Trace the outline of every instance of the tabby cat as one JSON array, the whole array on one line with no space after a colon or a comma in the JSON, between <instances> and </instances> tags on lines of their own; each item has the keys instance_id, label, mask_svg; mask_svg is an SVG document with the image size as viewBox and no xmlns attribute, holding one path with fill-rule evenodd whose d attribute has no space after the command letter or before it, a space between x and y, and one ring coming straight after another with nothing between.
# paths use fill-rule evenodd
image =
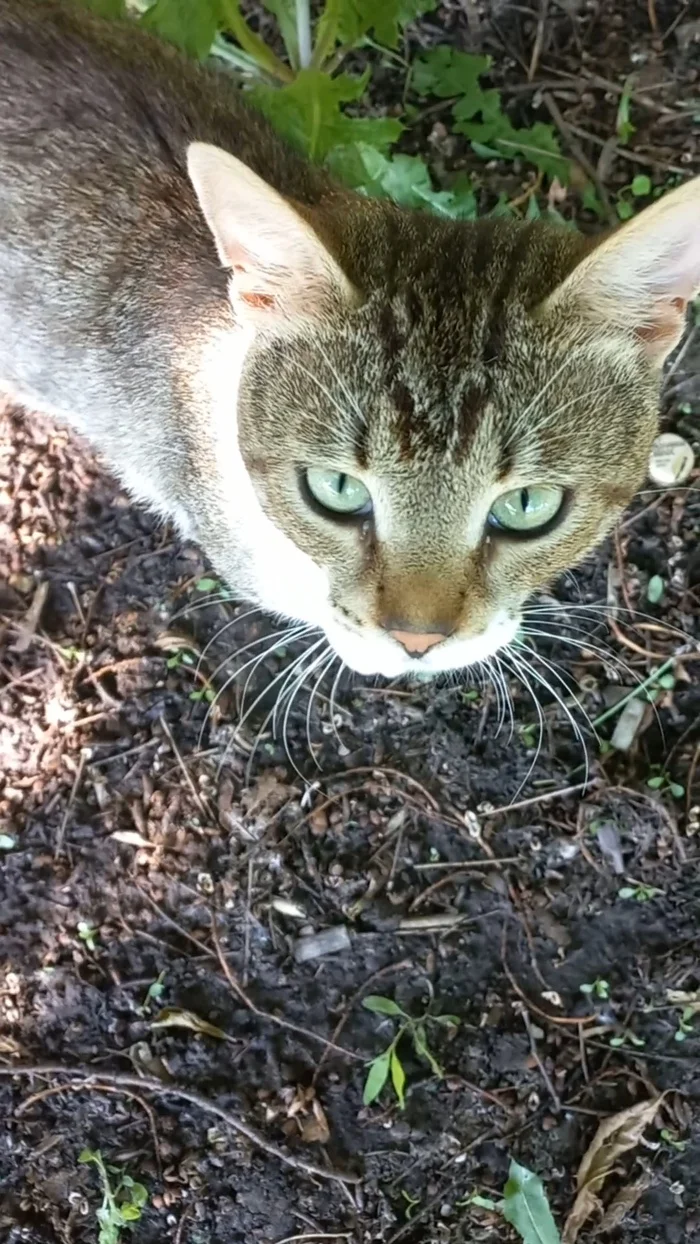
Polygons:
<instances>
[{"instance_id":1,"label":"tabby cat","mask_svg":"<svg viewBox=\"0 0 700 1244\"><path fill-rule=\"evenodd\" d=\"M643 479L656 429L661 366L683 332L685 309L700 287L700 179L685 184L595 245L572 231L502 219L463 224L412 212L346 192L284 145L223 74L190 63L129 23L105 23L59 0L0 0L0 388L29 408L62 418L91 439L133 493L198 541L234 590L270 611L321 629L344 662L361 673L437 672L479 663L515 638L526 598L589 551L612 525Z\"/></svg>"}]
</instances>

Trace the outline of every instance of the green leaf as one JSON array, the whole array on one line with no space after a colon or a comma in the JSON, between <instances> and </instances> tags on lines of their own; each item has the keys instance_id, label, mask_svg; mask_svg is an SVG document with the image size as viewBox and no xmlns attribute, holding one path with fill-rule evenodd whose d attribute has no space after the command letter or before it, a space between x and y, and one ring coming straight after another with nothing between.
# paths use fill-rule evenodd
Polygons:
<instances>
[{"instance_id":1,"label":"green leaf","mask_svg":"<svg viewBox=\"0 0 700 1244\"><path fill-rule=\"evenodd\" d=\"M396 1050L392 1046L390 1063L392 1083L401 1109L405 1108L405 1098L404 1091L406 1078L404 1070Z\"/></svg>"},{"instance_id":2,"label":"green leaf","mask_svg":"<svg viewBox=\"0 0 700 1244\"><path fill-rule=\"evenodd\" d=\"M404 1013L400 1007L392 1000L378 995L369 995L361 1002L364 1008L374 1013L392 1016L402 1016Z\"/></svg>"},{"instance_id":3,"label":"green leaf","mask_svg":"<svg viewBox=\"0 0 700 1244\"><path fill-rule=\"evenodd\" d=\"M637 893L636 889L633 887L626 886L618 889L618 897L624 900L634 899Z\"/></svg>"},{"instance_id":4,"label":"green leaf","mask_svg":"<svg viewBox=\"0 0 700 1244\"><path fill-rule=\"evenodd\" d=\"M216 590L219 586L219 583L216 579L205 577L197 581L195 587L198 592L205 593L210 593Z\"/></svg>"},{"instance_id":5,"label":"green leaf","mask_svg":"<svg viewBox=\"0 0 700 1244\"><path fill-rule=\"evenodd\" d=\"M661 599L664 593L664 581L660 575L653 575L649 580L647 590L647 599L652 603L658 603Z\"/></svg>"},{"instance_id":6,"label":"green leaf","mask_svg":"<svg viewBox=\"0 0 700 1244\"><path fill-rule=\"evenodd\" d=\"M393 1049L391 1047L380 1055L371 1063L364 1087L363 1096L363 1103L368 1106L377 1099L383 1089L388 1077Z\"/></svg>"},{"instance_id":7,"label":"green leaf","mask_svg":"<svg viewBox=\"0 0 700 1244\"><path fill-rule=\"evenodd\" d=\"M93 1151L88 1148L86 1148L81 1151L78 1158L78 1162L82 1164L87 1164L94 1163L100 1165L102 1160L100 1151Z\"/></svg>"},{"instance_id":8,"label":"green leaf","mask_svg":"<svg viewBox=\"0 0 700 1244\"><path fill-rule=\"evenodd\" d=\"M495 1212L499 1211L499 1205L491 1198L484 1197L475 1193L469 1197L468 1203L473 1206Z\"/></svg>"},{"instance_id":9,"label":"green leaf","mask_svg":"<svg viewBox=\"0 0 700 1244\"><path fill-rule=\"evenodd\" d=\"M426 163L419 157L399 154L388 157L367 143L356 143L351 146L337 147L330 152L327 163L336 176L350 186L373 196L390 198L401 206L432 209L436 214L459 219L475 219L477 214L476 198L469 179L463 173L457 176L451 189L442 191L435 190Z\"/></svg>"},{"instance_id":10,"label":"green leaf","mask_svg":"<svg viewBox=\"0 0 700 1244\"><path fill-rule=\"evenodd\" d=\"M145 12L141 20L143 25L167 41L174 44L196 59L203 60L209 53L219 28L219 8L217 0L198 0L193 5L192 0L156 0L155 4Z\"/></svg>"},{"instance_id":11,"label":"green leaf","mask_svg":"<svg viewBox=\"0 0 700 1244\"><path fill-rule=\"evenodd\" d=\"M419 95L435 95L442 98L457 97L453 109L453 129L469 138L476 153L489 158L511 159L520 155L548 176L558 178L563 184L569 180L569 161L563 156L553 125L538 121L530 127L519 129L514 126L503 109L500 91L493 89L483 89L479 78L491 67L489 58L463 53L447 45L440 45L416 60L413 72L413 86Z\"/></svg>"},{"instance_id":12,"label":"green leaf","mask_svg":"<svg viewBox=\"0 0 700 1244\"><path fill-rule=\"evenodd\" d=\"M314 160L321 162L333 147L354 142L365 142L376 148L386 148L396 141L403 128L400 122L390 118L349 117L343 113L341 105L357 101L364 94L369 78L369 70L359 78L343 74L332 77L316 69L307 69L299 72L291 84L278 89L259 84L249 91L250 101L264 113L279 133Z\"/></svg>"},{"instance_id":13,"label":"green leaf","mask_svg":"<svg viewBox=\"0 0 700 1244\"><path fill-rule=\"evenodd\" d=\"M429 1047L425 1028L423 1024L416 1024L413 1030L413 1037L414 1047L418 1055L426 1060L429 1064L433 1073L439 1078L443 1078L443 1073L442 1069L432 1053Z\"/></svg>"},{"instance_id":14,"label":"green leaf","mask_svg":"<svg viewBox=\"0 0 700 1244\"><path fill-rule=\"evenodd\" d=\"M634 214L634 210L633 205L624 199L618 199L616 205L616 211L619 219L624 221L630 219Z\"/></svg>"},{"instance_id":15,"label":"green leaf","mask_svg":"<svg viewBox=\"0 0 700 1244\"><path fill-rule=\"evenodd\" d=\"M365 36L372 32L377 42L394 49L397 45L402 28L425 12L433 10L436 6L436 0L344 0L338 7L337 34L339 41L345 44L355 45Z\"/></svg>"},{"instance_id":16,"label":"green leaf","mask_svg":"<svg viewBox=\"0 0 700 1244\"><path fill-rule=\"evenodd\" d=\"M136 1205L127 1203L121 1206L120 1209L121 1216L124 1222L138 1221L141 1217L141 1209Z\"/></svg>"},{"instance_id":17,"label":"green leaf","mask_svg":"<svg viewBox=\"0 0 700 1244\"><path fill-rule=\"evenodd\" d=\"M669 789L673 797L677 799L682 799L685 794L685 787L679 783L671 782L669 785Z\"/></svg>"},{"instance_id":18,"label":"green leaf","mask_svg":"<svg viewBox=\"0 0 700 1244\"><path fill-rule=\"evenodd\" d=\"M648 175L641 174L634 177L631 185L632 193L635 197L645 197L651 194L652 190L652 182Z\"/></svg>"},{"instance_id":19,"label":"green leaf","mask_svg":"<svg viewBox=\"0 0 700 1244\"><path fill-rule=\"evenodd\" d=\"M663 785L665 780L664 775L658 774L647 779L646 786L651 789L660 789Z\"/></svg>"},{"instance_id":20,"label":"green leaf","mask_svg":"<svg viewBox=\"0 0 700 1244\"><path fill-rule=\"evenodd\" d=\"M513 1160L510 1165L509 1178L505 1186L502 1212L504 1217L516 1230L525 1244L561 1244L561 1237L552 1216L544 1188L540 1179L535 1173L520 1165Z\"/></svg>"},{"instance_id":21,"label":"green leaf","mask_svg":"<svg viewBox=\"0 0 700 1244\"><path fill-rule=\"evenodd\" d=\"M492 58L464 53L444 43L416 58L414 62L411 82L414 90L421 96L434 95L440 98L459 96L481 100L484 94L478 79L489 70ZM479 111L480 106L478 102L474 112Z\"/></svg>"},{"instance_id":22,"label":"green leaf","mask_svg":"<svg viewBox=\"0 0 700 1244\"><path fill-rule=\"evenodd\" d=\"M138 1182L134 1182L130 1191L132 1203L136 1206L141 1207L145 1206L148 1199L148 1191L144 1185Z\"/></svg>"},{"instance_id":23,"label":"green leaf","mask_svg":"<svg viewBox=\"0 0 700 1244\"><path fill-rule=\"evenodd\" d=\"M296 7L295 0L262 0L264 6L276 19L285 47L289 61L293 65L298 66L298 41L296 19Z\"/></svg>"}]
</instances>

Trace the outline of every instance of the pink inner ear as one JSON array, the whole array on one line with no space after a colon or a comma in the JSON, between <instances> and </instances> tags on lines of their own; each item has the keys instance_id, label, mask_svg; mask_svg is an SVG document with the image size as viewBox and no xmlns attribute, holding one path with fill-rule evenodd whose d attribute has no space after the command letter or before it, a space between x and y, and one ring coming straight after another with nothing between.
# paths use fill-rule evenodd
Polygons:
<instances>
[{"instance_id":1,"label":"pink inner ear","mask_svg":"<svg viewBox=\"0 0 700 1244\"><path fill-rule=\"evenodd\" d=\"M263 310L271 308L275 305L275 298L270 294L266 294L259 292L242 292L240 295L240 300L253 309L258 309Z\"/></svg>"}]
</instances>

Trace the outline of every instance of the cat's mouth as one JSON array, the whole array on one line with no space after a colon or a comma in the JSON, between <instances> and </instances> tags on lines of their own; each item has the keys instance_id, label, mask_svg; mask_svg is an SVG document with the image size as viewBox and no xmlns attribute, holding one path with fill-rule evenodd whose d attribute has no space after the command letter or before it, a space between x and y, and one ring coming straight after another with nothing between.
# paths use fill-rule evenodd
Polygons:
<instances>
[{"instance_id":1,"label":"cat's mouth","mask_svg":"<svg viewBox=\"0 0 700 1244\"><path fill-rule=\"evenodd\" d=\"M420 679L466 668L484 662L511 643L517 635L521 619L501 609L479 634L457 633L446 637L430 636L431 643L423 643L427 637L417 636L417 645L406 635L405 643L380 628L368 626L361 628L350 625L335 614L325 627L328 640L344 663L360 675L395 678L403 675Z\"/></svg>"}]
</instances>

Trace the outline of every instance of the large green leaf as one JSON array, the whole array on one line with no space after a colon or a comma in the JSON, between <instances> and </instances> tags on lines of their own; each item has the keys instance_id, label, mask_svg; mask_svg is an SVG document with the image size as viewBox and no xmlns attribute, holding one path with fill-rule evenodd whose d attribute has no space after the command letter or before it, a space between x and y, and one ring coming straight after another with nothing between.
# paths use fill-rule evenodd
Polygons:
<instances>
[{"instance_id":1,"label":"large green leaf","mask_svg":"<svg viewBox=\"0 0 700 1244\"><path fill-rule=\"evenodd\" d=\"M446 44L441 44L414 60L411 82L414 89L419 95L434 95L441 98L448 98L452 96L474 97L478 101L484 94L478 79L489 70L491 62L490 57L464 53Z\"/></svg>"},{"instance_id":2,"label":"large green leaf","mask_svg":"<svg viewBox=\"0 0 700 1244\"><path fill-rule=\"evenodd\" d=\"M250 99L267 116L278 132L316 161L322 161L333 147L359 141L383 149L391 145L401 133L401 123L391 118L349 117L342 110L342 104L356 102L363 94L367 84L369 71L359 78L343 74L332 77L315 69L305 69L288 85L279 89L257 84L250 92Z\"/></svg>"},{"instance_id":3,"label":"large green leaf","mask_svg":"<svg viewBox=\"0 0 700 1244\"><path fill-rule=\"evenodd\" d=\"M350 186L374 197L389 198L401 206L412 208L427 208L440 215L455 219L475 219L477 212L476 198L468 178L463 173L458 176L449 190L435 190L428 167L420 157L399 154L388 156L367 144L357 143L335 148L329 153L327 164L336 176Z\"/></svg>"},{"instance_id":4,"label":"large green leaf","mask_svg":"<svg viewBox=\"0 0 700 1244\"><path fill-rule=\"evenodd\" d=\"M143 25L197 59L204 59L209 53L219 28L219 8L217 0L198 0L194 3L190 0L157 0L143 15L142 21Z\"/></svg>"},{"instance_id":5,"label":"large green leaf","mask_svg":"<svg viewBox=\"0 0 700 1244\"><path fill-rule=\"evenodd\" d=\"M341 43L354 45L371 32L377 41L387 47L397 47L403 27L424 13L436 8L436 0L340 0L337 6L337 36Z\"/></svg>"},{"instance_id":6,"label":"large green leaf","mask_svg":"<svg viewBox=\"0 0 700 1244\"><path fill-rule=\"evenodd\" d=\"M536 1174L513 1160L510 1165L509 1177L504 1190L504 1198L501 1208L504 1217L515 1229L521 1237L525 1244L561 1244L561 1238L553 1218L542 1182Z\"/></svg>"}]
</instances>

